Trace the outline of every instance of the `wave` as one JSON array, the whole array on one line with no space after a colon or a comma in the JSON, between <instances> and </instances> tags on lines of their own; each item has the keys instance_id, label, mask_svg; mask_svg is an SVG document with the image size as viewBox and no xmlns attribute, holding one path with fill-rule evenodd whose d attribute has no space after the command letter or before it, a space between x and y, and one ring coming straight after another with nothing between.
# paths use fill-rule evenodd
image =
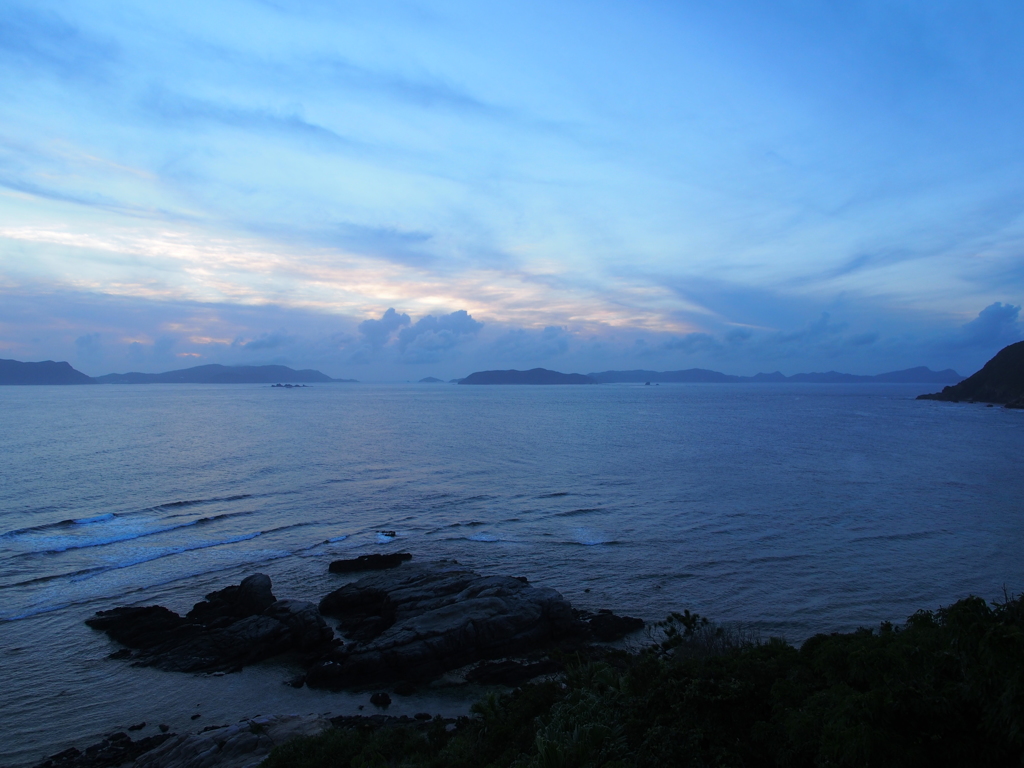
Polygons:
<instances>
[{"instance_id":1,"label":"wave","mask_svg":"<svg viewBox=\"0 0 1024 768\"><path fill-rule=\"evenodd\" d=\"M538 499L555 498L562 497L570 495L570 492L561 491L563 492L555 492L544 494L537 496Z\"/></svg>"},{"instance_id":2,"label":"wave","mask_svg":"<svg viewBox=\"0 0 1024 768\"><path fill-rule=\"evenodd\" d=\"M553 513L556 517L571 517L588 514L596 512L605 511L601 508L581 508L573 510Z\"/></svg>"},{"instance_id":3,"label":"wave","mask_svg":"<svg viewBox=\"0 0 1024 768\"><path fill-rule=\"evenodd\" d=\"M136 514L140 511L144 512L193 506L202 504L240 500L252 497L250 493L229 496L171 502L154 506L131 512L106 513L88 517L69 519L11 530L0 534L0 538L12 538L33 532L81 526L86 526Z\"/></svg>"},{"instance_id":4,"label":"wave","mask_svg":"<svg viewBox=\"0 0 1024 768\"><path fill-rule=\"evenodd\" d=\"M73 581L79 581L102 573L126 568L178 554L237 543L285 530L312 525L308 522L300 522L214 541L195 544L169 547L152 554L108 565L96 566L58 574L50 574L0 586L0 590L4 590L62 579Z\"/></svg>"},{"instance_id":5,"label":"wave","mask_svg":"<svg viewBox=\"0 0 1024 768\"><path fill-rule=\"evenodd\" d=\"M240 500L251 497L251 494L239 494L225 497L213 497L205 499L183 500L156 505L148 509L152 510L169 509L192 506L209 503Z\"/></svg>"},{"instance_id":6,"label":"wave","mask_svg":"<svg viewBox=\"0 0 1024 768\"><path fill-rule=\"evenodd\" d=\"M51 523L47 523L8 531L0 535L0 538L8 539L35 532L80 526L86 526L113 519L120 516L125 513L107 513L105 514L86 518L68 519Z\"/></svg>"},{"instance_id":7,"label":"wave","mask_svg":"<svg viewBox=\"0 0 1024 768\"><path fill-rule=\"evenodd\" d=\"M144 538L190 527L204 525L220 521L224 519L252 514L253 511L226 513L207 517L141 532L116 536L82 543L18 553L11 559L41 555L57 554L69 551L104 546Z\"/></svg>"},{"instance_id":8,"label":"wave","mask_svg":"<svg viewBox=\"0 0 1024 768\"><path fill-rule=\"evenodd\" d=\"M171 584L238 568L242 563L232 563L207 570L191 572L124 591L120 591L117 595L96 595L55 605L35 606L21 613L12 615L0 615L0 623L11 622L28 618L69 608L104 602L115 599L123 599L128 595L162 587ZM284 558L296 554L288 551L278 551L246 562L244 565L251 566Z\"/></svg>"},{"instance_id":9,"label":"wave","mask_svg":"<svg viewBox=\"0 0 1024 768\"><path fill-rule=\"evenodd\" d=\"M569 544L589 546L602 545L617 545L622 542L612 539L600 532L585 528L580 528L572 531L574 538L563 543Z\"/></svg>"},{"instance_id":10,"label":"wave","mask_svg":"<svg viewBox=\"0 0 1024 768\"><path fill-rule=\"evenodd\" d=\"M912 541L950 533L945 530L928 530L914 532L883 534L855 537L851 540L857 542L872 541Z\"/></svg>"}]
</instances>

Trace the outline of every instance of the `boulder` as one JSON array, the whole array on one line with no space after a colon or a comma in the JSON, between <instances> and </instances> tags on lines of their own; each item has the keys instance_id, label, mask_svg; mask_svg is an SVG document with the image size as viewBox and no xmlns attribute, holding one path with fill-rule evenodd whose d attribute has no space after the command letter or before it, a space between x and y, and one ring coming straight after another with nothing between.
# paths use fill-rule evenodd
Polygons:
<instances>
[{"instance_id":1,"label":"boulder","mask_svg":"<svg viewBox=\"0 0 1024 768\"><path fill-rule=\"evenodd\" d=\"M107 633L110 637L134 650L128 656L137 666L153 666L170 671L197 672L231 671L290 650L323 652L333 639L333 633L312 603L274 599L270 578L263 574L254 574L236 585L211 593L183 617L161 606L125 607L99 612L85 623Z\"/></svg>"},{"instance_id":2,"label":"boulder","mask_svg":"<svg viewBox=\"0 0 1024 768\"><path fill-rule=\"evenodd\" d=\"M176 613L162 606L145 606L143 607L121 607L97 612L92 618L86 620L86 624L95 629L106 632L112 639L132 649L150 649L177 637L184 638L199 632L201 628L187 621Z\"/></svg>"},{"instance_id":3,"label":"boulder","mask_svg":"<svg viewBox=\"0 0 1024 768\"><path fill-rule=\"evenodd\" d=\"M208 626L229 623L235 620L263 613L268 608L277 600L272 592L271 578L264 574L258 573L247 577L237 586L230 586L207 595L204 601L198 602L186 616L188 620Z\"/></svg>"},{"instance_id":4,"label":"boulder","mask_svg":"<svg viewBox=\"0 0 1024 768\"><path fill-rule=\"evenodd\" d=\"M329 573L349 573L390 569L398 566L402 563L412 559L411 553L391 553L387 554L376 554L362 555L352 559L335 560L329 564ZM393 536L395 532L388 532Z\"/></svg>"},{"instance_id":5,"label":"boulder","mask_svg":"<svg viewBox=\"0 0 1024 768\"><path fill-rule=\"evenodd\" d=\"M320 612L340 618L343 631L353 642L331 652L309 670L306 681L308 686L335 689L405 680L429 680L446 672L481 660L520 655L551 647L559 641L582 637L584 627L574 616L570 604L555 589L535 587L508 576L483 576L458 566L413 566L406 569L373 574L333 591L320 602Z\"/></svg>"}]
</instances>

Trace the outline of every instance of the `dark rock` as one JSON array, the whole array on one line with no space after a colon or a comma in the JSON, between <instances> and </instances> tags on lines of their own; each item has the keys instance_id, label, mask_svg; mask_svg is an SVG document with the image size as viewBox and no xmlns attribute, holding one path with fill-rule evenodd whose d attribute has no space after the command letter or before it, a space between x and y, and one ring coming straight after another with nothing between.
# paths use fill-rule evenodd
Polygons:
<instances>
[{"instance_id":1,"label":"dark rock","mask_svg":"<svg viewBox=\"0 0 1024 768\"><path fill-rule=\"evenodd\" d=\"M331 593L320 602L319 609L322 614L339 617L342 631L353 640L364 643L373 640L393 625L396 615L396 607L390 598L386 590L363 586L361 581L353 585L349 585Z\"/></svg>"},{"instance_id":2,"label":"dark rock","mask_svg":"<svg viewBox=\"0 0 1024 768\"><path fill-rule=\"evenodd\" d=\"M89 746L83 751L73 747L56 754L39 764L35 768L113 768L133 761L141 755L154 749L174 735L167 733L146 737L134 742L127 734L118 732L107 736L103 741Z\"/></svg>"},{"instance_id":3,"label":"dark rock","mask_svg":"<svg viewBox=\"0 0 1024 768\"><path fill-rule=\"evenodd\" d=\"M554 674L564 670L564 666L551 659L545 659L534 663L525 663L513 660L507 660L485 663L470 671L466 676L467 682L485 685L501 685L509 687L517 687L541 675Z\"/></svg>"},{"instance_id":4,"label":"dark rock","mask_svg":"<svg viewBox=\"0 0 1024 768\"><path fill-rule=\"evenodd\" d=\"M191 715L190 719L194 721L198 719L202 716L198 713Z\"/></svg>"},{"instance_id":5,"label":"dark rock","mask_svg":"<svg viewBox=\"0 0 1024 768\"><path fill-rule=\"evenodd\" d=\"M334 637L334 632L325 622L316 605L302 601L285 599L276 601L264 611L264 615L278 621L288 628L293 646L302 651L307 651L329 643Z\"/></svg>"},{"instance_id":6,"label":"dark rock","mask_svg":"<svg viewBox=\"0 0 1024 768\"><path fill-rule=\"evenodd\" d=\"M609 610L604 609L586 619L588 627L596 639L602 642L610 642L622 639L627 635L643 628L645 623L642 619L625 616L617 616Z\"/></svg>"},{"instance_id":7,"label":"dark rock","mask_svg":"<svg viewBox=\"0 0 1024 768\"><path fill-rule=\"evenodd\" d=\"M207 672L235 671L245 666L290 650L322 653L330 644L334 635L313 604L300 601L274 599L269 576L256 574L243 580L241 584L210 593L184 617L160 606L120 608L100 612L86 622L89 626L105 632L113 639L136 650L132 657L136 665L153 666L170 671Z\"/></svg>"},{"instance_id":8,"label":"dark rock","mask_svg":"<svg viewBox=\"0 0 1024 768\"><path fill-rule=\"evenodd\" d=\"M391 703L391 697L385 692L378 692L371 695L370 702L375 706L381 708L387 708Z\"/></svg>"},{"instance_id":9,"label":"dark rock","mask_svg":"<svg viewBox=\"0 0 1024 768\"><path fill-rule=\"evenodd\" d=\"M146 722L141 722L143 723L136 724L128 727L128 731L137 731L142 729L146 727Z\"/></svg>"},{"instance_id":10,"label":"dark rock","mask_svg":"<svg viewBox=\"0 0 1024 768\"><path fill-rule=\"evenodd\" d=\"M148 649L167 641L169 637L193 634L199 628L191 628L185 620L176 613L161 606L148 606L144 607L123 607L99 612L85 622L90 627L106 632L112 639L130 648L141 649Z\"/></svg>"},{"instance_id":11,"label":"dark rock","mask_svg":"<svg viewBox=\"0 0 1024 768\"><path fill-rule=\"evenodd\" d=\"M417 681L433 679L448 671L485 659L528 654L563 640L580 637L585 627L574 617L569 603L553 589L533 587L509 576L483 576L459 567L415 566L369 575L330 594L320 602L321 614L340 617L343 630L355 643L333 650L307 672L307 686L336 689L402 680Z\"/></svg>"},{"instance_id":12,"label":"dark rock","mask_svg":"<svg viewBox=\"0 0 1024 768\"><path fill-rule=\"evenodd\" d=\"M160 724L158 727L161 732L166 734L169 730L169 726L165 724Z\"/></svg>"},{"instance_id":13,"label":"dark rock","mask_svg":"<svg viewBox=\"0 0 1024 768\"><path fill-rule=\"evenodd\" d=\"M286 626L272 618L264 616L251 616L232 623L225 627L202 631L184 640L173 639L152 649L143 658L137 657L136 664L156 667L170 671L197 672L232 671L292 649L291 634Z\"/></svg>"},{"instance_id":14,"label":"dark rock","mask_svg":"<svg viewBox=\"0 0 1024 768\"><path fill-rule=\"evenodd\" d=\"M239 768L259 765L275 746L296 738L318 734L331 725L328 721L316 714L306 715L284 715L255 717L235 724L183 735L171 739L156 749L139 757L132 768Z\"/></svg>"},{"instance_id":15,"label":"dark rock","mask_svg":"<svg viewBox=\"0 0 1024 768\"><path fill-rule=\"evenodd\" d=\"M271 589L272 585L269 576L257 573L245 578L238 586L230 586L207 595L204 601L197 603L187 615L186 619L209 627L222 625L233 621L262 613L276 601Z\"/></svg>"},{"instance_id":16,"label":"dark rock","mask_svg":"<svg viewBox=\"0 0 1024 768\"><path fill-rule=\"evenodd\" d=\"M285 681L285 684L297 689L302 687L305 683L305 675L299 675Z\"/></svg>"},{"instance_id":17,"label":"dark rock","mask_svg":"<svg viewBox=\"0 0 1024 768\"><path fill-rule=\"evenodd\" d=\"M376 554L363 555L353 559L337 560L330 563L329 572L334 573L348 573L380 570L398 567L401 563L412 559L411 553L402 553ZM393 536L395 532L387 532Z\"/></svg>"}]
</instances>

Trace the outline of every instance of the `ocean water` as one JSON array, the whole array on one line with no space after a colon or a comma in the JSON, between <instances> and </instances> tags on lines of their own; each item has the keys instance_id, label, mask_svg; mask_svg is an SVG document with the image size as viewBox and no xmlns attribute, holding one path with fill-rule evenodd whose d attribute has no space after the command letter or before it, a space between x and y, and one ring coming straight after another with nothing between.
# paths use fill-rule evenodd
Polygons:
<instances>
[{"instance_id":1,"label":"ocean water","mask_svg":"<svg viewBox=\"0 0 1024 768\"><path fill-rule=\"evenodd\" d=\"M797 642L816 632L871 626L974 594L993 600L1024 589L1024 411L913 400L927 385L606 385L587 387L483 387L339 384L287 390L255 385L179 385L0 388L0 651L5 693L0 711L0 765L28 765L70 745L85 746L106 733L146 720L145 736L164 722L180 732L272 712L356 713L367 694L296 690L280 684L296 670L287 658L219 677L164 673L105 659L116 646L82 622L95 611L117 605L159 603L182 611L209 592L259 570L272 576L277 596L317 600L344 580L326 573L329 560L371 552L409 550L419 560L454 558L481 571L528 576L531 582L556 588L580 608L607 608L653 620L685 608ZM479 690L436 690L396 699L391 712L464 711Z\"/></svg>"}]
</instances>

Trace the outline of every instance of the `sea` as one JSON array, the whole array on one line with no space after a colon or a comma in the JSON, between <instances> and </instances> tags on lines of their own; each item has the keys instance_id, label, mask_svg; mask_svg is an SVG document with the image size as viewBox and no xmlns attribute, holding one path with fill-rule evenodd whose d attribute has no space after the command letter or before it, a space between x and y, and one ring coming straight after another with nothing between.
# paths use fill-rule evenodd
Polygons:
<instances>
[{"instance_id":1,"label":"sea","mask_svg":"<svg viewBox=\"0 0 1024 768\"><path fill-rule=\"evenodd\" d=\"M118 646L83 623L96 611L122 605L161 604L183 612L206 594L258 571L271 575L276 596L316 600L346 581L327 572L331 560L376 552L409 551L418 562L450 558L484 573L527 576L531 583L556 588L580 609L608 609L654 622L684 608L757 635L799 642L816 633L874 627L975 594L994 601L1024 590L1024 410L915 400L929 385L694 384L566 386L375 385L338 383L288 389L257 385L122 385L0 387L0 765L29 766L69 746L86 747L106 734L146 722L137 735L151 735L161 723L180 733L273 713L369 714L368 693L311 691L282 684L298 672L294 659L275 659L230 675L191 675L139 668L106 657ZM395 699L390 713L464 713L481 690L440 686Z\"/></svg>"}]
</instances>

